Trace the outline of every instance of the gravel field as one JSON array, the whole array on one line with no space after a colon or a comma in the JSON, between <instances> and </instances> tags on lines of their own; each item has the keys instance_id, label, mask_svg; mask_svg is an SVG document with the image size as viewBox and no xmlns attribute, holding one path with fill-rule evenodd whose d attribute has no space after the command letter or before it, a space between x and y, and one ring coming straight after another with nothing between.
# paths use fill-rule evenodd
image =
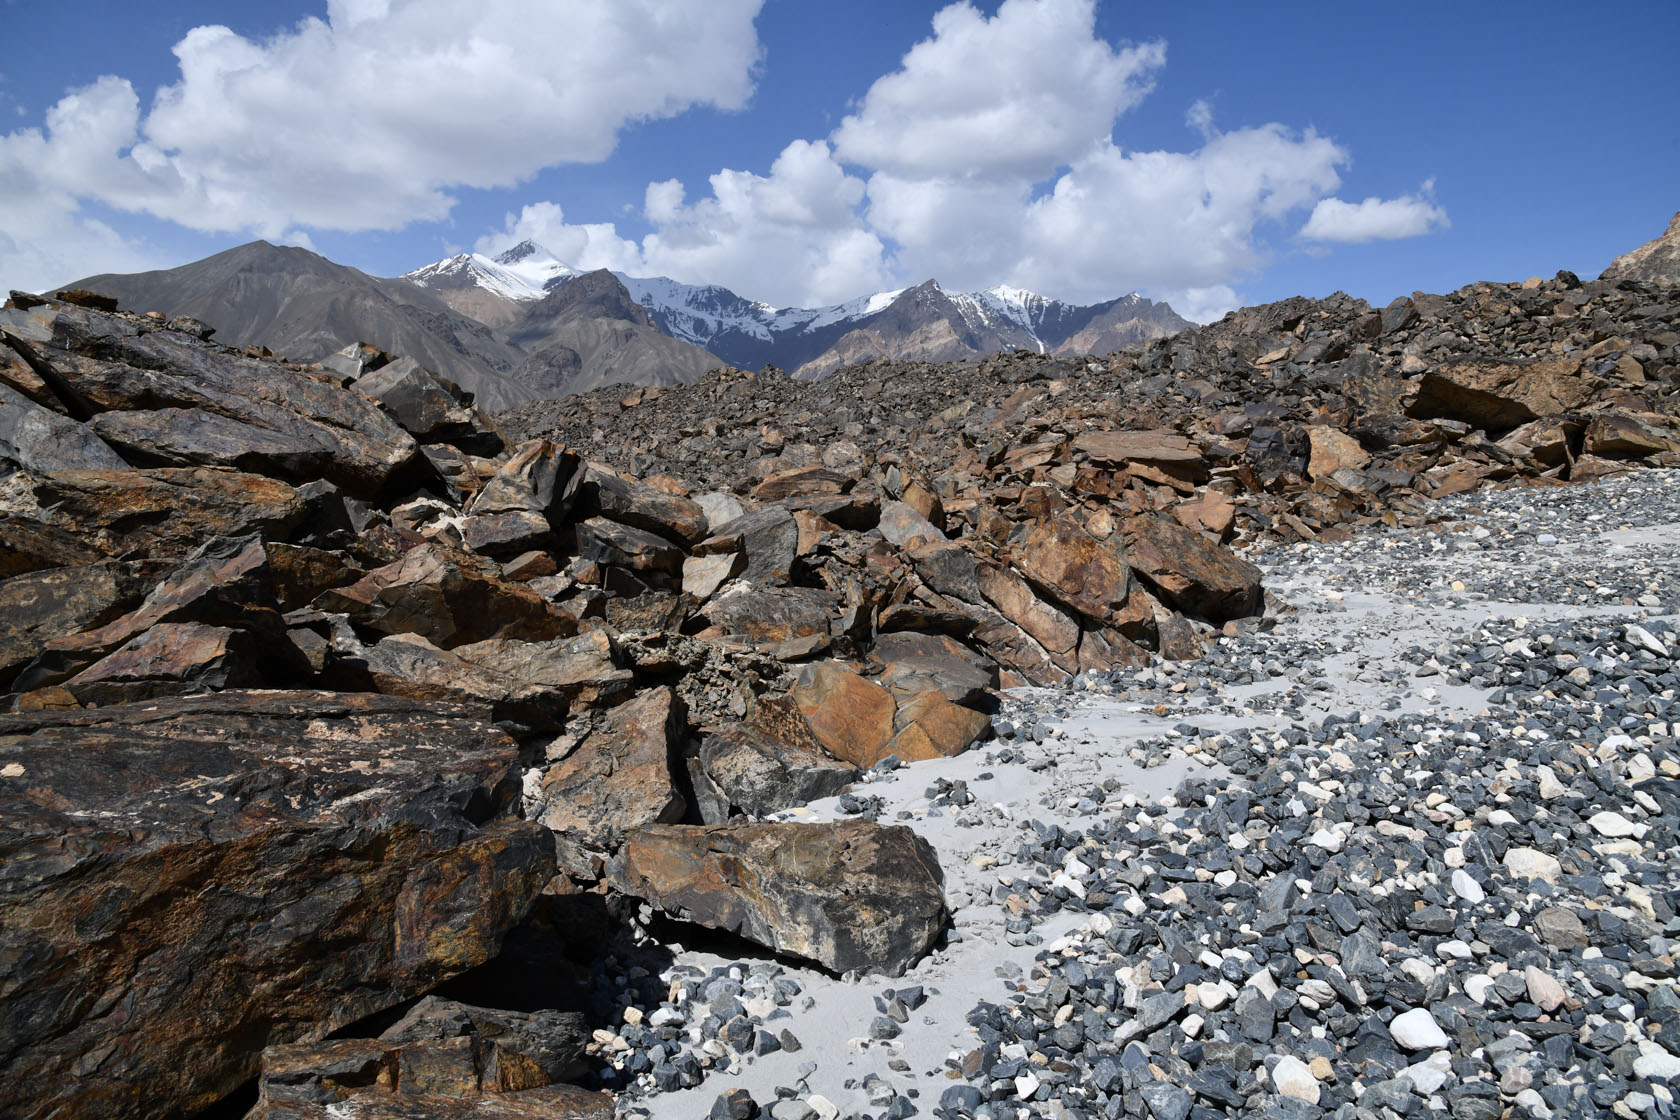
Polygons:
<instances>
[{"instance_id":1,"label":"gravel field","mask_svg":"<svg viewBox=\"0 0 1680 1120\"><path fill-rule=\"evenodd\" d=\"M822 1117L1296 1117L1674 1115L1669 1079L1680 1074L1675 853L1680 764L1675 749L1680 473L1651 470L1585 487L1480 492L1442 501L1432 528L1260 553L1272 602L1265 627L1217 639L1204 660L1077 678L1069 688L1012 693L992 741L958 758L876 771L849 793L784 815L817 821L857 813L912 826L938 849L956 922L947 943L901 977L835 977L791 963L648 939L620 959L621 1033L605 1039L624 1115Z\"/></svg>"}]
</instances>

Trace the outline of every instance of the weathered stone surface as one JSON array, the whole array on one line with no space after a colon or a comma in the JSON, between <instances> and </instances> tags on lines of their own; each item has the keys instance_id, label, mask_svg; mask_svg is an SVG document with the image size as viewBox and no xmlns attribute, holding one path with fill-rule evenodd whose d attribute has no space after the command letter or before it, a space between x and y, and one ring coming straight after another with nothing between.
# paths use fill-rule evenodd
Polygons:
<instances>
[{"instance_id":1,"label":"weathered stone surface","mask_svg":"<svg viewBox=\"0 0 1680 1120\"><path fill-rule=\"evenodd\" d=\"M684 560L682 570L682 592L702 604L708 599L727 581L735 576L744 564L744 560L740 553L719 553L708 556L690 557Z\"/></svg>"},{"instance_id":2,"label":"weathered stone surface","mask_svg":"<svg viewBox=\"0 0 1680 1120\"><path fill-rule=\"evenodd\" d=\"M550 767L541 779L542 822L565 842L561 854L563 864L577 869L588 860L587 853L615 848L625 831L645 825L682 820L687 804L673 781L672 761L683 740L687 724L680 703L671 688L661 687L646 691L611 711L604 728L590 736L572 755Z\"/></svg>"},{"instance_id":3,"label":"weathered stone surface","mask_svg":"<svg viewBox=\"0 0 1680 1120\"><path fill-rule=\"evenodd\" d=\"M584 559L641 573L658 572L673 575L680 573L684 558L683 551L664 536L601 517L592 517L576 523L575 527L579 555Z\"/></svg>"},{"instance_id":4,"label":"weathered stone surface","mask_svg":"<svg viewBox=\"0 0 1680 1120\"><path fill-rule=\"evenodd\" d=\"M1587 425L1583 438L1583 454L1612 458L1636 458L1680 449L1674 433L1656 417L1641 417L1618 411L1609 411L1593 417Z\"/></svg>"},{"instance_id":5,"label":"weathered stone surface","mask_svg":"<svg viewBox=\"0 0 1680 1120\"><path fill-rule=\"evenodd\" d=\"M1157 588L1170 605L1186 612L1216 622L1253 615L1261 606L1261 579L1259 569L1228 550L1170 520L1160 517L1141 517L1128 520L1125 530L1127 555L1134 570Z\"/></svg>"},{"instance_id":6,"label":"weathered stone surface","mask_svg":"<svg viewBox=\"0 0 1680 1120\"><path fill-rule=\"evenodd\" d=\"M710 531L706 513L700 506L684 497L663 492L638 481L625 479L587 467L578 490L575 508L580 517L598 516L654 533L680 544L693 545L705 538Z\"/></svg>"},{"instance_id":7,"label":"weathered stone surface","mask_svg":"<svg viewBox=\"0 0 1680 1120\"><path fill-rule=\"evenodd\" d=\"M1130 588L1130 571L1117 539L1097 540L1066 515L1046 520L1036 520L1022 526L1008 541L1008 559L1027 579L1057 601L1099 622L1124 605Z\"/></svg>"},{"instance_id":8,"label":"weathered stone surface","mask_svg":"<svg viewBox=\"0 0 1680 1120\"><path fill-rule=\"evenodd\" d=\"M894 717L895 734L885 753L894 755L905 762L958 755L991 731L991 720L983 713L953 703L936 689L911 698L900 705Z\"/></svg>"},{"instance_id":9,"label":"weathered stone surface","mask_svg":"<svg viewBox=\"0 0 1680 1120\"><path fill-rule=\"evenodd\" d=\"M468 453L493 456L505 449L502 434L490 418L472 403L472 396L447 379L423 367L412 358L400 357L354 380L354 390L373 398L387 414L422 443L449 443Z\"/></svg>"},{"instance_id":10,"label":"weathered stone surface","mask_svg":"<svg viewBox=\"0 0 1680 1120\"><path fill-rule=\"evenodd\" d=\"M630 834L608 872L613 887L684 920L737 933L780 952L812 960L836 972L897 973L924 954L948 922L939 866L931 846L908 828L845 820L829 824L748 823L711 826L667 826L642 829Z\"/></svg>"},{"instance_id":11,"label":"weathered stone surface","mask_svg":"<svg viewBox=\"0 0 1680 1120\"><path fill-rule=\"evenodd\" d=\"M254 632L192 622L156 624L62 684L84 706L130 703L166 696L295 683L303 677L295 650L277 667L272 661L273 646Z\"/></svg>"},{"instance_id":12,"label":"weathered stone surface","mask_svg":"<svg viewBox=\"0 0 1680 1120\"><path fill-rule=\"evenodd\" d=\"M828 754L860 768L871 767L883 757L894 734L893 718L897 707L892 694L878 684L833 662L818 662L805 667L788 695L810 725L818 743Z\"/></svg>"},{"instance_id":13,"label":"weathered stone surface","mask_svg":"<svg viewBox=\"0 0 1680 1120\"><path fill-rule=\"evenodd\" d=\"M547 517L534 511L515 510L467 516L461 519L459 525L461 540L465 547L482 555L510 558L529 551L547 548L553 544L552 527Z\"/></svg>"},{"instance_id":14,"label":"weathered stone surface","mask_svg":"<svg viewBox=\"0 0 1680 1120\"><path fill-rule=\"evenodd\" d=\"M1680 212L1676 212L1663 235L1615 258L1602 274L1603 279L1635 279L1655 284L1680 285Z\"/></svg>"},{"instance_id":15,"label":"weathered stone surface","mask_svg":"<svg viewBox=\"0 0 1680 1120\"><path fill-rule=\"evenodd\" d=\"M947 636L902 632L879 635L866 660L880 673L876 679L902 701L935 688L955 703L978 707L986 691L998 687L998 668L996 662Z\"/></svg>"},{"instance_id":16,"label":"weathered stone surface","mask_svg":"<svg viewBox=\"0 0 1680 1120\"><path fill-rule=\"evenodd\" d=\"M907 503L896 501L889 501L882 504L878 527L883 537L898 548L906 548L919 539L933 544L946 540L945 534L925 516Z\"/></svg>"},{"instance_id":17,"label":"weathered stone surface","mask_svg":"<svg viewBox=\"0 0 1680 1120\"><path fill-rule=\"evenodd\" d=\"M104 558L106 554L89 546L80 539L80 534L69 529L18 516L0 516L0 579L42 570L91 564Z\"/></svg>"},{"instance_id":18,"label":"weathered stone surface","mask_svg":"<svg viewBox=\"0 0 1680 1120\"><path fill-rule=\"evenodd\" d=\"M0 581L0 688L8 684L14 675L38 655L46 641L103 625L138 605L160 572L157 563L112 561L24 573Z\"/></svg>"},{"instance_id":19,"label":"weathered stone surface","mask_svg":"<svg viewBox=\"0 0 1680 1120\"><path fill-rule=\"evenodd\" d=\"M854 480L845 475L822 466L814 465L778 471L768 476L753 489L753 497L760 502L778 501L782 499L806 496L843 494L851 488Z\"/></svg>"},{"instance_id":20,"label":"weathered stone surface","mask_svg":"<svg viewBox=\"0 0 1680 1120\"><path fill-rule=\"evenodd\" d=\"M754 818L836 794L857 777L858 768L823 751L799 710L788 705L792 718L777 721L784 730L774 736L757 720L752 724L733 724L706 736L698 758L700 770L719 792L727 814L733 810ZM762 702L761 709L765 704L789 704L785 699Z\"/></svg>"},{"instance_id":21,"label":"weathered stone surface","mask_svg":"<svg viewBox=\"0 0 1680 1120\"><path fill-rule=\"evenodd\" d=\"M713 596L699 612L699 616L722 634L744 636L760 647L809 637L828 638L834 618L839 612L839 599L834 593L817 588L760 586L738 579Z\"/></svg>"},{"instance_id":22,"label":"weathered stone surface","mask_svg":"<svg viewBox=\"0 0 1680 1120\"><path fill-rule=\"evenodd\" d=\"M441 650L419 634L389 635L364 652L363 661L373 687L381 693L418 699L446 699L474 701L489 705L498 720L507 720L542 729L559 728L574 704L592 706L613 702L629 693L635 682L634 673L622 667L622 655L607 633L599 631L541 643L495 639Z\"/></svg>"},{"instance_id":23,"label":"weathered stone surface","mask_svg":"<svg viewBox=\"0 0 1680 1120\"><path fill-rule=\"evenodd\" d=\"M1073 617L1038 598L1024 579L1007 569L985 563L977 568L981 592L1003 615L1031 636L1053 657L1072 658L1077 650L1080 630L1078 624Z\"/></svg>"},{"instance_id":24,"label":"weathered stone surface","mask_svg":"<svg viewBox=\"0 0 1680 1120\"><path fill-rule=\"evenodd\" d=\"M81 470L58 472L34 480L33 494L51 526L75 530L79 539L108 556L125 556L134 553L165 558L185 556L210 538L258 533L266 539L284 539L303 518L305 506L291 486L272 479L219 468L201 467L110 471Z\"/></svg>"},{"instance_id":25,"label":"weathered stone surface","mask_svg":"<svg viewBox=\"0 0 1680 1120\"><path fill-rule=\"evenodd\" d=\"M712 535L693 549L695 556L708 556L723 553L741 553L746 559L739 578L749 583L784 586L789 583L799 540L799 528L790 511L778 506L767 506L713 528Z\"/></svg>"},{"instance_id":26,"label":"weathered stone surface","mask_svg":"<svg viewBox=\"0 0 1680 1120\"><path fill-rule=\"evenodd\" d=\"M941 595L969 604L979 605L988 601L982 590L978 561L970 550L957 543L940 538L936 540L913 540L904 549L904 555L910 559L917 573L928 586Z\"/></svg>"},{"instance_id":27,"label":"weathered stone surface","mask_svg":"<svg viewBox=\"0 0 1680 1120\"><path fill-rule=\"evenodd\" d=\"M372 571L355 583L325 592L313 602L317 610L347 614L356 625L383 634L416 633L444 649L493 637L537 641L575 634L576 620L524 585L500 579L490 561L431 542L414 548L395 561Z\"/></svg>"},{"instance_id":28,"label":"weathered stone surface","mask_svg":"<svg viewBox=\"0 0 1680 1120\"><path fill-rule=\"evenodd\" d=\"M269 576L275 602L283 612L308 604L324 591L352 583L366 575L364 568L346 553L278 542L266 542L263 547L267 557Z\"/></svg>"},{"instance_id":29,"label":"weathered stone surface","mask_svg":"<svg viewBox=\"0 0 1680 1120\"><path fill-rule=\"evenodd\" d=\"M78 712L0 716L0 956L12 963L0 1001L0 1106L13 1115L171 1116L198 1111L255 1074L264 1046L316 1039L486 960L553 873L551 840L536 825L487 819L516 786L517 748L474 710L360 695L301 692L228 692Z\"/></svg>"},{"instance_id":30,"label":"weathered stone surface","mask_svg":"<svg viewBox=\"0 0 1680 1120\"><path fill-rule=\"evenodd\" d=\"M79 397L100 413L129 413L132 417L117 428L147 446L147 454L166 461L213 462L235 452L241 439L261 447L268 467L298 481L326 477L354 495L373 496L425 464L414 439L372 402L332 381L277 364L243 357L179 331L142 329L131 321L83 309L50 306L36 311L35 353L71 383Z\"/></svg>"},{"instance_id":31,"label":"weathered stone surface","mask_svg":"<svg viewBox=\"0 0 1680 1120\"><path fill-rule=\"evenodd\" d=\"M1182 524L1191 529L1205 530L1221 541L1226 539L1235 526L1237 505L1227 496L1215 490L1209 489L1201 492L1195 499L1178 503L1172 509L1173 516Z\"/></svg>"},{"instance_id":32,"label":"weathered stone surface","mask_svg":"<svg viewBox=\"0 0 1680 1120\"><path fill-rule=\"evenodd\" d=\"M1522 425L1509 432L1496 442L1502 450L1520 459L1532 459L1546 467L1553 467L1565 462L1569 454L1570 441L1568 428L1560 421L1553 419L1541 419Z\"/></svg>"},{"instance_id":33,"label":"weathered stone surface","mask_svg":"<svg viewBox=\"0 0 1680 1120\"><path fill-rule=\"evenodd\" d=\"M1343 468L1359 469L1368 465L1372 459L1355 438L1335 428L1324 425L1313 425L1306 428L1311 450L1307 470L1312 479L1325 478Z\"/></svg>"},{"instance_id":34,"label":"weathered stone surface","mask_svg":"<svg viewBox=\"0 0 1680 1120\"><path fill-rule=\"evenodd\" d=\"M562 520L570 510L582 477L578 455L548 440L530 440L520 445L484 485L468 508L468 512L479 515L513 512L530 512L545 516L554 524Z\"/></svg>"},{"instance_id":35,"label":"weathered stone surface","mask_svg":"<svg viewBox=\"0 0 1680 1120\"><path fill-rule=\"evenodd\" d=\"M0 464L11 464L35 473L82 469L126 469L130 464L86 425L43 407L4 384L0 384Z\"/></svg>"},{"instance_id":36,"label":"weathered stone surface","mask_svg":"<svg viewBox=\"0 0 1680 1120\"><path fill-rule=\"evenodd\" d=\"M1124 431L1108 430L1083 433L1073 440L1074 448L1089 455L1093 461L1119 467L1133 460L1155 463L1198 465L1203 461L1202 450L1182 435L1170 429L1152 429L1139 431Z\"/></svg>"},{"instance_id":37,"label":"weathered stone surface","mask_svg":"<svg viewBox=\"0 0 1680 1120\"><path fill-rule=\"evenodd\" d=\"M1503 431L1539 418L1578 408L1591 397L1591 385L1582 377L1578 358L1554 357L1525 361L1467 361L1437 366L1424 374L1407 415L1420 419L1445 417L1490 430Z\"/></svg>"}]
</instances>

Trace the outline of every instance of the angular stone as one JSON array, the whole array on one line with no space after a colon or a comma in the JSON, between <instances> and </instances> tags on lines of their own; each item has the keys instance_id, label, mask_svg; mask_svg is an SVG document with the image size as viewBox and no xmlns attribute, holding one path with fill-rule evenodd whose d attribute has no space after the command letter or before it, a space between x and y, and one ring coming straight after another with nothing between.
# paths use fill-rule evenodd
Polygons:
<instances>
[{"instance_id":1,"label":"angular stone","mask_svg":"<svg viewBox=\"0 0 1680 1120\"><path fill-rule=\"evenodd\" d=\"M640 573L658 572L673 575L680 573L684 559L683 551L664 536L601 517L592 517L575 524L579 554L583 559Z\"/></svg>"},{"instance_id":2,"label":"angular stone","mask_svg":"<svg viewBox=\"0 0 1680 1120\"><path fill-rule=\"evenodd\" d=\"M1534 917L1532 925L1533 932L1549 945L1565 951L1572 951L1586 948L1590 942L1585 925L1575 911L1559 906L1552 906L1539 911Z\"/></svg>"},{"instance_id":3,"label":"angular stone","mask_svg":"<svg viewBox=\"0 0 1680 1120\"><path fill-rule=\"evenodd\" d=\"M819 662L805 666L788 696L805 718L822 749L830 755L861 769L871 767L883 757L895 733L893 720L897 706L891 693L880 685L833 662Z\"/></svg>"},{"instance_id":4,"label":"angular stone","mask_svg":"<svg viewBox=\"0 0 1680 1120\"><path fill-rule=\"evenodd\" d=\"M794 732L772 735L764 730L756 715L754 724L732 724L706 736L699 757L700 769L721 794L727 808L755 818L836 794L857 777L858 768L824 752L798 710L788 705L793 719L777 721ZM788 704L785 700L760 701L760 709L772 704Z\"/></svg>"},{"instance_id":5,"label":"angular stone","mask_svg":"<svg viewBox=\"0 0 1680 1120\"><path fill-rule=\"evenodd\" d=\"M741 553L746 559L739 578L747 583L783 586L789 584L799 539L799 527L790 511L780 507L768 506L713 528L712 535L692 549L695 556L708 556L726 553Z\"/></svg>"},{"instance_id":6,"label":"angular stone","mask_svg":"<svg viewBox=\"0 0 1680 1120\"><path fill-rule=\"evenodd\" d=\"M154 580L162 574L156 562L108 562L30 572L0 580L0 689L10 682L14 675L38 655L46 641L101 626L137 606Z\"/></svg>"},{"instance_id":7,"label":"angular stone","mask_svg":"<svg viewBox=\"0 0 1680 1120\"><path fill-rule=\"evenodd\" d=\"M76 469L115 470L127 469L129 464L89 426L43 407L4 384L0 384L0 464L8 463L37 474Z\"/></svg>"},{"instance_id":8,"label":"angular stone","mask_svg":"<svg viewBox=\"0 0 1680 1120\"><path fill-rule=\"evenodd\" d=\"M487 960L553 874L552 842L539 826L491 818L517 788L516 744L469 709L365 695L304 692L227 692L78 712L0 716L0 892L7 920L0 927L0 955L13 963L0 1004L0 1055L13 1085L31 1086L27 1114L162 1116L196 1113L255 1075L264 1046L317 1039Z\"/></svg>"},{"instance_id":9,"label":"angular stone","mask_svg":"<svg viewBox=\"0 0 1680 1120\"><path fill-rule=\"evenodd\" d=\"M1587 425L1583 438L1583 450L1585 454L1609 458L1637 458L1680 449L1673 430L1656 417L1640 417L1626 412L1610 411L1595 416Z\"/></svg>"},{"instance_id":10,"label":"angular stone","mask_svg":"<svg viewBox=\"0 0 1680 1120\"><path fill-rule=\"evenodd\" d=\"M786 498L821 495L840 495L851 489L854 481L850 477L822 466L807 466L775 472L767 477L754 488L753 497L760 502L777 501Z\"/></svg>"},{"instance_id":11,"label":"angular stone","mask_svg":"<svg viewBox=\"0 0 1680 1120\"><path fill-rule=\"evenodd\" d=\"M33 495L52 526L72 529L84 543L111 557L137 554L165 558L183 557L209 539L257 533L266 539L285 539L300 522L306 510L296 491L281 481L219 468L200 467L110 471L79 470L59 472L34 480Z\"/></svg>"},{"instance_id":12,"label":"angular stone","mask_svg":"<svg viewBox=\"0 0 1680 1120\"><path fill-rule=\"evenodd\" d=\"M0 579L48 569L87 565L105 558L105 553L90 547L71 528L51 525L24 517L5 515L0 517Z\"/></svg>"},{"instance_id":13,"label":"angular stone","mask_svg":"<svg viewBox=\"0 0 1680 1120\"><path fill-rule=\"evenodd\" d=\"M893 717L895 735L884 751L906 762L956 756L991 731L991 719L983 713L953 703L937 690L929 690L904 702Z\"/></svg>"},{"instance_id":14,"label":"angular stone","mask_svg":"<svg viewBox=\"0 0 1680 1120\"><path fill-rule=\"evenodd\" d=\"M422 443L448 443L468 453L492 457L505 449L503 435L485 412L473 404L472 395L460 389L455 383L425 368L411 358L400 357L354 380L353 389L374 399L397 423Z\"/></svg>"},{"instance_id":15,"label":"angular stone","mask_svg":"<svg viewBox=\"0 0 1680 1120\"><path fill-rule=\"evenodd\" d=\"M697 602L704 603L726 582L736 575L744 563L740 553L719 553L708 556L696 556L685 559L682 568L682 591Z\"/></svg>"},{"instance_id":16,"label":"angular stone","mask_svg":"<svg viewBox=\"0 0 1680 1120\"><path fill-rule=\"evenodd\" d=\"M553 542L553 530L547 516L531 511L515 510L496 513L470 515L460 519L459 526L462 544L468 549L481 555L500 558L511 558L529 551L547 549Z\"/></svg>"},{"instance_id":17,"label":"angular stone","mask_svg":"<svg viewBox=\"0 0 1680 1120\"><path fill-rule=\"evenodd\" d=\"M1205 530L1221 541L1228 536L1235 525L1236 505L1229 497L1215 490L1208 489L1200 492L1196 499L1178 503L1172 509L1173 516L1186 528Z\"/></svg>"},{"instance_id":18,"label":"angular stone","mask_svg":"<svg viewBox=\"0 0 1680 1120\"><path fill-rule=\"evenodd\" d=\"M838 595L820 588L755 585L738 578L711 598L697 615L721 634L745 637L761 648L798 639L819 638L825 645L841 605Z\"/></svg>"},{"instance_id":19,"label":"angular stone","mask_svg":"<svg viewBox=\"0 0 1680 1120\"><path fill-rule=\"evenodd\" d=\"M1570 440L1569 429L1560 421L1548 418L1524 424L1507 433L1497 441L1497 446L1520 460L1531 460L1545 467L1555 467L1565 462L1569 455Z\"/></svg>"},{"instance_id":20,"label":"angular stone","mask_svg":"<svg viewBox=\"0 0 1680 1120\"><path fill-rule=\"evenodd\" d=\"M1109 466L1122 466L1133 460L1156 463L1199 465L1204 462L1200 448L1171 428L1134 431L1105 430L1082 433L1073 440L1073 448L1085 453L1095 462Z\"/></svg>"},{"instance_id":21,"label":"angular stone","mask_svg":"<svg viewBox=\"0 0 1680 1120\"><path fill-rule=\"evenodd\" d=\"M870 665L879 670L878 681L902 701L932 689L938 690L955 703L978 708L986 692L999 686L998 668L995 661L944 635L899 632L879 635L866 657Z\"/></svg>"},{"instance_id":22,"label":"angular stone","mask_svg":"<svg viewBox=\"0 0 1680 1120\"><path fill-rule=\"evenodd\" d=\"M1530 880L1537 878L1556 884L1562 873L1560 860L1537 849L1526 847L1513 847L1508 849L1503 859L1505 870L1515 878Z\"/></svg>"},{"instance_id":23,"label":"angular stone","mask_svg":"<svg viewBox=\"0 0 1680 1120\"><path fill-rule=\"evenodd\" d=\"M466 511L478 515L512 512L537 513L557 525L569 513L582 477L578 455L550 441L538 439L522 443L481 489Z\"/></svg>"},{"instance_id":24,"label":"angular stone","mask_svg":"<svg viewBox=\"0 0 1680 1120\"><path fill-rule=\"evenodd\" d=\"M1065 514L1052 519L1034 521L1023 526L1008 540L1008 559L1027 579L1057 601L1094 620L1103 621L1125 604L1130 590L1130 571L1117 539L1097 540Z\"/></svg>"},{"instance_id":25,"label":"angular stone","mask_svg":"<svg viewBox=\"0 0 1680 1120\"><path fill-rule=\"evenodd\" d=\"M1536 360L1493 361L1472 360L1438 366L1424 373L1407 415L1421 419L1444 417L1500 433L1527 422L1580 408L1591 396L1591 387L1581 375L1579 358L1550 357Z\"/></svg>"},{"instance_id":26,"label":"angular stone","mask_svg":"<svg viewBox=\"0 0 1680 1120\"><path fill-rule=\"evenodd\" d=\"M1251 616L1259 610L1261 602L1261 576L1258 568L1225 548L1167 518L1147 516L1130 519L1125 528L1127 556L1134 570L1158 589L1168 604L1187 613L1216 622Z\"/></svg>"},{"instance_id":27,"label":"angular stone","mask_svg":"<svg viewBox=\"0 0 1680 1120\"><path fill-rule=\"evenodd\" d=\"M492 562L439 544L429 543L413 548L395 561L370 572L358 582L322 593L312 604L319 611L347 614L355 625L383 634L416 633L443 649L495 637L533 641L569 636L577 631L577 621L528 587L500 579Z\"/></svg>"},{"instance_id":28,"label":"angular stone","mask_svg":"<svg viewBox=\"0 0 1680 1120\"><path fill-rule=\"evenodd\" d=\"M675 693L667 686L648 690L610 711L604 726L592 734L573 754L550 767L541 778L542 822L565 842L561 855L563 864L580 871L590 852L613 849L627 830L651 824L681 821L687 803L673 781L672 760L686 733L686 719Z\"/></svg>"},{"instance_id":29,"label":"angular stone","mask_svg":"<svg viewBox=\"0 0 1680 1120\"><path fill-rule=\"evenodd\" d=\"M908 828L854 820L824 824L754 823L646 828L630 834L608 871L614 889L647 902L680 919L735 933L780 952L814 961L835 972L898 973L925 953L949 921L937 858L931 846Z\"/></svg>"},{"instance_id":30,"label":"angular stone","mask_svg":"<svg viewBox=\"0 0 1680 1120\"><path fill-rule=\"evenodd\" d=\"M63 686L84 706L130 703L166 696L297 683L301 659L294 650L275 667L271 646L253 632L191 622L157 624L65 682Z\"/></svg>"},{"instance_id":31,"label":"angular stone","mask_svg":"<svg viewBox=\"0 0 1680 1120\"><path fill-rule=\"evenodd\" d=\"M1051 656L1067 659L1066 668L1071 668L1078 647L1080 630L1074 618L1036 596L1027 582L1010 570L987 564L978 565L978 580L981 592L1003 615L1033 637Z\"/></svg>"},{"instance_id":32,"label":"angular stone","mask_svg":"<svg viewBox=\"0 0 1680 1120\"><path fill-rule=\"evenodd\" d=\"M586 468L576 499L576 512L583 517L603 516L617 522L654 533L680 544L693 545L708 537L709 527L706 513L700 506L684 497L663 492L640 482L620 478L592 468Z\"/></svg>"},{"instance_id":33,"label":"angular stone","mask_svg":"<svg viewBox=\"0 0 1680 1120\"><path fill-rule=\"evenodd\" d=\"M919 511L904 502L888 501L882 505L877 527L883 537L896 547L907 548L918 539L931 543L943 542L946 538L944 533Z\"/></svg>"},{"instance_id":34,"label":"angular stone","mask_svg":"<svg viewBox=\"0 0 1680 1120\"><path fill-rule=\"evenodd\" d=\"M1324 425L1310 425L1307 430L1311 450L1307 469L1310 477L1316 479L1326 478L1344 468L1360 469L1368 465L1372 459L1355 438L1337 429Z\"/></svg>"}]
</instances>

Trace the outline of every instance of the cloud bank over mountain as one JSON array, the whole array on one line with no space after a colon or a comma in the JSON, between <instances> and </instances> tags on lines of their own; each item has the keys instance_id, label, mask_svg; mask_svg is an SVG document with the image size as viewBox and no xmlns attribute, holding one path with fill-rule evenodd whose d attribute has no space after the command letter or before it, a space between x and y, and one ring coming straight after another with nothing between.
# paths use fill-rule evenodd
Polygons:
<instances>
[{"instance_id":1,"label":"cloud bank over mountain","mask_svg":"<svg viewBox=\"0 0 1680 1120\"><path fill-rule=\"evenodd\" d=\"M875 79L827 135L789 138L767 169L721 167L694 196L677 178L647 182L632 221L569 223L565 197L530 200L476 242L487 253L533 238L579 266L723 285L767 303L817 305L933 276L958 289L1009 283L1084 302L1138 289L1204 319L1233 305L1236 285L1267 262L1262 233L1273 226L1319 243L1415 236L1446 225L1446 212L1424 195L1346 203L1335 196L1352 153L1335 139L1281 121L1220 131L1205 101L1189 108L1189 150L1138 150L1124 144L1126 115L1150 95L1169 62L1166 42L1110 43L1097 34L1093 0L1005 0L991 16L966 1L944 7L894 70ZM110 75L64 96L37 127L0 135L0 180L13 204L0 216L0 251L11 283L47 284L80 272L144 267L147 247L121 233L107 215L139 212L198 231L237 232L308 244L310 231L376 231L450 220L462 191L512 187L553 166L609 160L623 129L702 106L741 111L751 105L762 49L755 26L762 0L620 0L545 6L490 0L465 8L439 0L331 0L326 14L259 41L222 27L195 27L173 47L181 75L144 108L130 80Z\"/></svg>"}]
</instances>

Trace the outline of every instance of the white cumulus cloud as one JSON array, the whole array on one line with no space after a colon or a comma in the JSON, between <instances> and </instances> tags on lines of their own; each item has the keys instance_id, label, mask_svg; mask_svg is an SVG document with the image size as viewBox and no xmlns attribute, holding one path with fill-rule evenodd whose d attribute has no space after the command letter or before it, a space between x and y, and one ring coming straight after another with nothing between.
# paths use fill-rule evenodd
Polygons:
<instances>
[{"instance_id":1,"label":"white cumulus cloud","mask_svg":"<svg viewBox=\"0 0 1680 1120\"><path fill-rule=\"evenodd\" d=\"M1388 200L1370 197L1355 205L1334 197L1324 198L1317 202L1300 234L1308 240L1350 243L1359 243L1382 239L1398 239L1419 236L1450 225L1446 211L1432 201L1433 181L1429 181L1419 193Z\"/></svg>"},{"instance_id":2,"label":"white cumulus cloud","mask_svg":"<svg viewBox=\"0 0 1680 1120\"><path fill-rule=\"evenodd\" d=\"M0 182L20 185L62 213L87 200L122 210L143 211L200 231L247 231L274 238L303 227L342 230L392 229L449 214L453 189L512 186L548 166L606 159L621 129L634 121L670 116L702 103L733 110L747 104L760 51L754 21L763 0L573 0L559 4L483 0L465 6L446 0L331 0L326 20L307 18L281 34L257 42L218 26L194 28L174 48L181 80L160 90L144 116L131 83L111 76L63 98L48 115L47 127L0 135ZM50 255L51 245L8 218L0 232Z\"/></svg>"}]
</instances>

